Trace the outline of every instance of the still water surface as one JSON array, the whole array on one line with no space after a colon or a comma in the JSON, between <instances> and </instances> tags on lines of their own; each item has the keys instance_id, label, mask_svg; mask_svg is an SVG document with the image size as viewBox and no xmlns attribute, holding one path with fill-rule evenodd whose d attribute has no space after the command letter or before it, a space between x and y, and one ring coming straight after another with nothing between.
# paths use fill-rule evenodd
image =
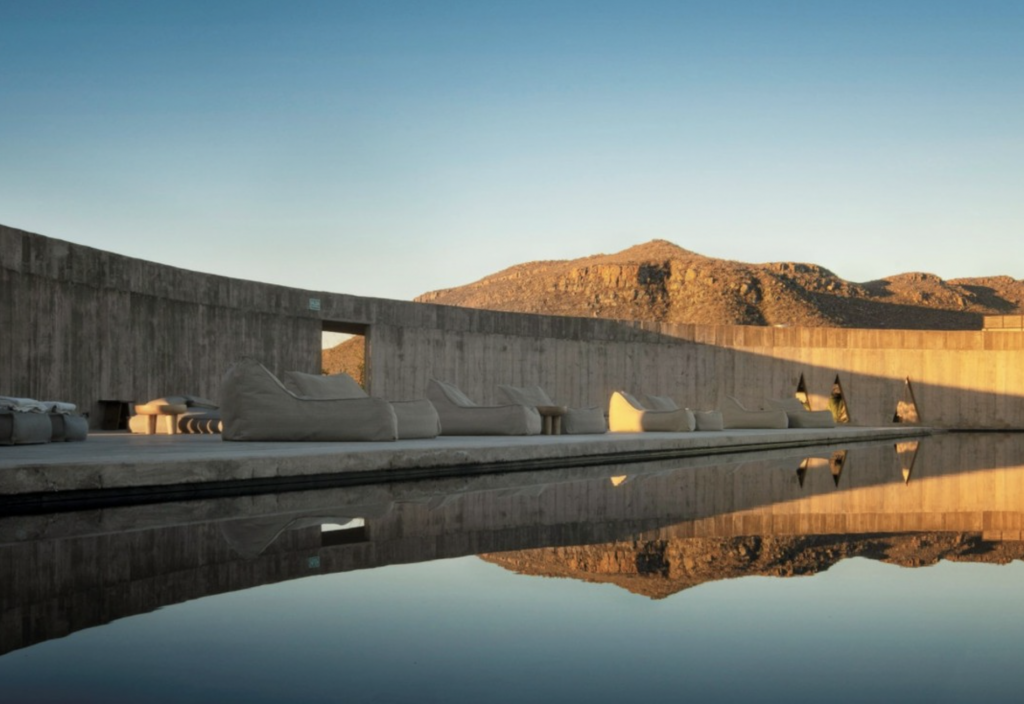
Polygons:
<instances>
[{"instance_id":1,"label":"still water surface","mask_svg":"<svg viewBox=\"0 0 1024 704\"><path fill-rule=\"evenodd\" d=\"M631 701L653 697L702 701L1018 701L1024 681L1024 542L1024 435L943 435L914 445L883 445L541 472L0 520L2 598L0 680L4 702L333 702L345 700L393 702Z\"/></svg>"}]
</instances>

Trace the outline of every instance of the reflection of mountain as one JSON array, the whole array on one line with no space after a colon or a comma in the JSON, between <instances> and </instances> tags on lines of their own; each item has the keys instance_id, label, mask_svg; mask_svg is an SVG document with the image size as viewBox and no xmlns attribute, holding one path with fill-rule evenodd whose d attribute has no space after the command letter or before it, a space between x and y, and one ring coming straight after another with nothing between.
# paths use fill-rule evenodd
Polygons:
<instances>
[{"instance_id":1,"label":"reflection of mountain","mask_svg":"<svg viewBox=\"0 0 1024 704\"><path fill-rule=\"evenodd\" d=\"M853 445L844 455L835 448L781 450L725 457L705 457L377 485L0 519L0 654L120 618L201 597L317 575L481 554L512 553L495 557L518 569L620 583L642 593L660 597L699 582L747 574L801 574L819 570L847 555L862 554L905 564L942 558L999 560L1016 556L1024 525L1024 434L949 434L923 440L918 448L904 444ZM358 529L327 532L321 524L347 524L351 517Z\"/></svg>"},{"instance_id":2,"label":"reflection of mountain","mask_svg":"<svg viewBox=\"0 0 1024 704\"><path fill-rule=\"evenodd\" d=\"M809 575L824 571L841 560L852 557L863 557L908 567L930 565L942 560L1003 564L1024 558L1024 542L987 542L978 534L950 533L907 534L796 536L749 536L733 538L698 538L619 542L602 545L560 547L482 555L482 559L520 574L548 577L570 578L597 583L610 583L637 594L659 599L704 583L753 575L782 577Z\"/></svg>"}]
</instances>

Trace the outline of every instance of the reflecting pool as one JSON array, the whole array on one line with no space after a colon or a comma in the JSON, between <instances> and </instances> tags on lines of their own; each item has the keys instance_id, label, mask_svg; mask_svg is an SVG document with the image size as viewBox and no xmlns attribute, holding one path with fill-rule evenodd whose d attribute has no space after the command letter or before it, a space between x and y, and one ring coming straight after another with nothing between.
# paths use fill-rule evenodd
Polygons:
<instances>
[{"instance_id":1,"label":"reflecting pool","mask_svg":"<svg viewBox=\"0 0 1024 704\"><path fill-rule=\"evenodd\" d=\"M923 440L486 476L0 519L0 700L15 702L335 702L345 700L393 702L631 701L651 696L702 701L862 702L870 698L916 702L1018 701L1024 680L1019 661L1024 639L1024 434L947 434Z\"/></svg>"}]
</instances>

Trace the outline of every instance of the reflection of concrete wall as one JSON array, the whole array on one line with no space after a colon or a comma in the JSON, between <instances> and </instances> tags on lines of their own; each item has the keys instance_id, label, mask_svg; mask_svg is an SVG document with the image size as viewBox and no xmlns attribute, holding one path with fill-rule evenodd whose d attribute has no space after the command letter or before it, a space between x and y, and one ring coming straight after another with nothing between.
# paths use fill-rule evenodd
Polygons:
<instances>
[{"instance_id":1,"label":"reflection of concrete wall","mask_svg":"<svg viewBox=\"0 0 1024 704\"><path fill-rule=\"evenodd\" d=\"M610 543L641 536L646 540L703 537L871 534L927 531L980 534L991 540L1020 540L1024 522L1024 435L942 435L923 441L906 484L903 465L891 445L852 447L837 486L826 462L815 464L799 483L800 454L735 464L656 463L593 468L590 478L578 470L304 492L288 495L205 501L175 506L113 509L49 517L13 517L0 520L0 642L0 653L118 618L199 597L308 576L477 554L550 547ZM323 547L318 526L283 531L260 555L251 558L239 554L240 536L273 536L281 529L310 523L297 518L368 516L366 542Z\"/></svg>"},{"instance_id":2,"label":"reflection of concrete wall","mask_svg":"<svg viewBox=\"0 0 1024 704\"><path fill-rule=\"evenodd\" d=\"M453 500L433 509L427 504L412 505L373 522L371 531L376 544L457 533L482 535L515 530L525 537L533 531L556 544L563 538L595 543L652 531L667 537L727 537L749 535L807 535L934 531L990 533L994 539L1020 539L1024 516L1024 435L939 435L922 442L912 467L906 467L891 444L851 448L837 483L826 462L806 472L802 486L797 473L801 458L754 460L738 465L718 464L648 474L625 465L620 470L625 480L557 483L516 492L485 492Z\"/></svg>"},{"instance_id":3,"label":"reflection of concrete wall","mask_svg":"<svg viewBox=\"0 0 1024 704\"><path fill-rule=\"evenodd\" d=\"M541 384L560 401L578 405L604 405L615 388L671 395L690 407L712 408L728 393L755 404L765 397L791 395L803 373L813 406L821 409L836 373L840 375L854 424L890 423L907 376L912 380L922 422L940 426L1024 428L1024 331L938 332L638 324L601 320L491 312L300 290L191 272L124 257L0 226L0 378L4 393L69 400L89 409L100 399L139 400L181 391L217 397L223 372L241 354L255 355L274 371L319 369L320 333L325 322L367 325L371 393L396 399L422 397L429 377L448 378L482 403L496 400L496 383ZM320 299L320 311L310 310L310 298Z\"/></svg>"},{"instance_id":4,"label":"reflection of concrete wall","mask_svg":"<svg viewBox=\"0 0 1024 704\"><path fill-rule=\"evenodd\" d=\"M315 556L319 547L319 530L284 534L268 553L252 560L241 559L221 538L218 524L205 524L10 545L0 547L0 654L128 616L206 596L311 575L307 556Z\"/></svg>"}]
</instances>

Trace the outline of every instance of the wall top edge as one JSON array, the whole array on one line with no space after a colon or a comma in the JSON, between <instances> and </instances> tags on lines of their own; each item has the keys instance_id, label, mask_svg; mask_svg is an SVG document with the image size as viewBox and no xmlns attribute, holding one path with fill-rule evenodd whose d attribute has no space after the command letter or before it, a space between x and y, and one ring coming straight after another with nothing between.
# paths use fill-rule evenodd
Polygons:
<instances>
[{"instance_id":1,"label":"wall top edge","mask_svg":"<svg viewBox=\"0 0 1024 704\"><path fill-rule=\"evenodd\" d=\"M843 346L863 349L878 348L991 350L1024 349L1024 329L1006 326L1009 319L1021 320L1021 316L985 316L986 324L997 318L1000 326L973 331L716 325L558 316L468 308L303 289L205 273L144 260L0 225L0 269L59 282L119 290L123 293L334 322L401 327L435 327L458 331L559 339L686 342L736 348L787 348Z\"/></svg>"}]
</instances>

